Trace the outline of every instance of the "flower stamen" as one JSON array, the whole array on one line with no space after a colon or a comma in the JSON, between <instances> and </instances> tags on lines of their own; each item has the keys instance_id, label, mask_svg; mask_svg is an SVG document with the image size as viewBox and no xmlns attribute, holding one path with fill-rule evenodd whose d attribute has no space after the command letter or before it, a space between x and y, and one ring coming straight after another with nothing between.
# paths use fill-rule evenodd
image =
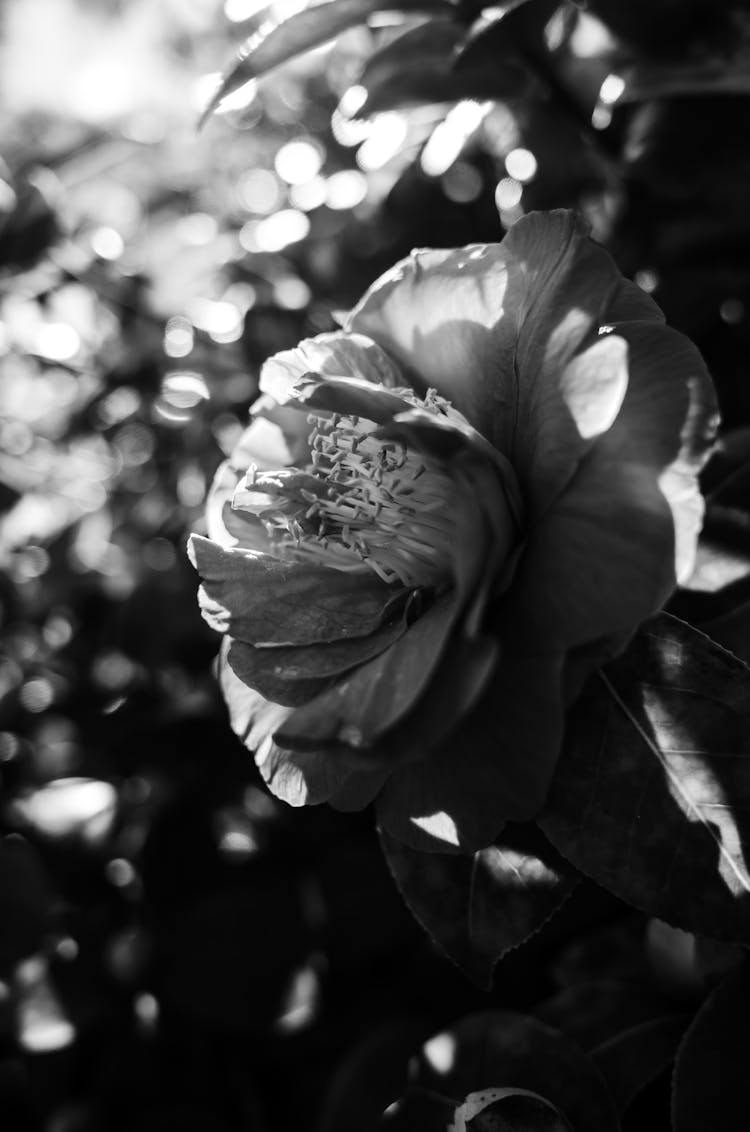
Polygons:
<instances>
[{"instance_id":1,"label":"flower stamen","mask_svg":"<svg viewBox=\"0 0 750 1132\"><path fill-rule=\"evenodd\" d=\"M260 512L275 554L284 559L347 571L369 568L388 584L442 589L451 584L452 534L448 501L454 490L450 478L438 462L412 450L404 441L376 437L376 424L358 416L341 413L326 415L310 413L307 419L312 428L309 435L310 465L303 472L321 482L321 491L297 488L298 506L282 494L281 502ZM430 390L423 400L404 390L410 402L437 415L455 414L450 404ZM246 485L252 488L255 479L249 474Z\"/></svg>"}]
</instances>

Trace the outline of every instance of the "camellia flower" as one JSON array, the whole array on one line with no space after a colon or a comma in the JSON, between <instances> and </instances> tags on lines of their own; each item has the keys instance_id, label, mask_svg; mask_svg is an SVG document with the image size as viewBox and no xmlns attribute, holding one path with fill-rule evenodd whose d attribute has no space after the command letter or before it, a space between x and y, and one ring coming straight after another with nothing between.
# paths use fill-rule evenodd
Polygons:
<instances>
[{"instance_id":1,"label":"camellia flower","mask_svg":"<svg viewBox=\"0 0 750 1132\"><path fill-rule=\"evenodd\" d=\"M625 278L571 212L559 211L522 217L499 244L414 252L376 282L346 319L342 330L307 340L265 362L250 425L217 475L209 505L207 538L192 536L190 553L203 581L199 600L208 623L226 635L220 656L221 680L233 727L251 750L272 792L294 805L327 801L342 809L358 809L375 799L379 822L391 835L420 849L471 851L492 841L506 821L531 819L544 802L561 746L565 710L594 666L623 648L638 623L658 610L692 565L703 510L696 479L713 436L716 406L706 368L691 342L668 327L653 300Z\"/></svg>"}]
</instances>

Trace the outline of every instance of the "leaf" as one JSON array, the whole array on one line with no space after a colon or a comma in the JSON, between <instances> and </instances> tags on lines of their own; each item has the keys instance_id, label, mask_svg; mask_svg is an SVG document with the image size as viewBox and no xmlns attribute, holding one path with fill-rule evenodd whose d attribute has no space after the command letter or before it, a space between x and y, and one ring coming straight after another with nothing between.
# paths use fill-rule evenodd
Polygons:
<instances>
[{"instance_id":1,"label":"leaf","mask_svg":"<svg viewBox=\"0 0 750 1132\"><path fill-rule=\"evenodd\" d=\"M434 20L410 29L372 55L366 65L359 81L367 91L367 99L357 113L359 117L416 104L452 102L467 98L485 99L517 97L526 91L529 82L523 68L510 62L500 65L494 60L465 68L460 74L453 71L452 65L464 31L456 24L443 20Z\"/></svg>"},{"instance_id":2,"label":"leaf","mask_svg":"<svg viewBox=\"0 0 750 1132\"><path fill-rule=\"evenodd\" d=\"M583 1050L588 1052L606 1044L617 1035L656 1021L668 1011L663 999L636 983L607 979L596 979L564 988L552 997L534 1007L533 1014L542 1022L561 1031L574 1039Z\"/></svg>"},{"instance_id":3,"label":"leaf","mask_svg":"<svg viewBox=\"0 0 750 1132\"><path fill-rule=\"evenodd\" d=\"M391 1104L385 1110L377 1127L378 1132L441 1132L446 1132L453 1115L455 1106L450 1102L442 1098L420 1093L410 1093Z\"/></svg>"},{"instance_id":4,"label":"leaf","mask_svg":"<svg viewBox=\"0 0 750 1132\"><path fill-rule=\"evenodd\" d=\"M474 24L455 61L455 67L458 72L488 63L496 66L509 60L520 64L527 60L545 58L549 49L554 49L554 41L549 41L548 28L553 20L560 20L560 29L555 36L564 38L575 18L573 10L566 4L561 4L559 0L536 0L532 3L517 4L511 8L504 4L501 15L495 15L496 9L485 9L493 14L488 17L482 17Z\"/></svg>"},{"instance_id":5,"label":"leaf","mask_svg":"<svg viewBox=\"0 0 750 1132\"><path fill-rule=\"evenodd\" d=\"M524 1090L503 1089L494 1091L503 1094L486 1105L471 1118L466 1120L466 1132L550 1132L573 1132L571 1126L562 1114L542 1097ZM476 1099L482 1104L486 1095L480 1092Z\"/></svg>"},{"instance_id":6,"label":"leaf","mask_svg":"<svg viewBox=\"0 0 750 1132\"><path fill-rule=\"evenodd\" d=\"M707 96L726 94L747 95L750 91L750 48L742 43L731 59L727 59L724 53L713 58L706 58L688 62L679 62L673 59L666 63L643 60L630 69L625 76L625 88L620 101L639 103L665 98Z\"/></svg>"},{"instance_id":7,"label":"leaf","mask_svg":"<svg viewBox=\"0 0 750 1132\"><path fill-rule=\"evenodd\" d=\"M476 984L489 990L495 961L538 930L568 896L579 879L557 856L548 844L529 846L529 827L507 827L499 842L471 855L423 853L411 849L381 831L381 841L387 862L403 898L420 923L449 958Z\"/></svg>"},{"instance_id":8,"label":"leaf","mask_svg":"<svg viewBox=\"0 0 750 1132\"><path fill-rule=\"evenodd\" d=\"M455 1025L432 1037L412 1061L410 1085L413 1091L451 1099L457 1105L474 1092L496 1088L528 1090L539 1095L558 1110L577 1132L617 1132L619 1125L614 1105L599 1071L585 1054L565 1036L532 1018L509 1011L487 1011L465 1017Z\"/></svg>"},{"instance_id":9,"label":"leaf","mask_svg":"<svg viewBox=\"0 0 750 1132\"><path fill-rule=\"evenodd\" d=\"M688 1021L684 1015L670 1015L639 1024L616 1035L592 1051L591 1056L607 1083L618 1110L622 1114L640 1091L653 1081L672 1063Z\"/></svg>"},{"instance_id":10,"label":"leaf","mask_svg":"<svg viewBox=\"0 0 750 1132\"><path fill-rule=\"evenodd\" d=\"M273 4L263 10L267 17L246 42L240 53L239 61L224 77L217 91L202 114L199 125L203 125L224 99L253 78L258 78L298 55L322 45L350 28L366 22L367 18L379 10L394 10L381 0L323 0L323 3L313 3L280 22L273 15ZM396 0L396 10L409 12L420 11L451 14L453 6L445 0Z\"/></svg>"},{"instance_id":11,"label":"leaf","mask_svg":"<svg viewBox=\"0 0 750 1132\"><path fill-rule=\"evenodd\" d=\"M347 1052L335 1072L326 1093L317 1132L349 1132L356 1128L358 1132L374 1132L379 1127L383 1110L405 1089L409 1059L422 1042L429 1031L424 1022L414 1017L391 1018L368 1031L366 1036ZM444 1120L439 1131L444 1132L445 1124Z\"/></svg>"},{"instance_id":12,"label":"leaf","mask_svg":"<svg viewBox=\"0 0 750 1132\"><path fill-rule=\"evenodd\" d=\"M673 1132L745 1132L748 1125L748 1052L750 1046L750 970L747 964L726 979L704 1003L689 1029L679 1051L673 1081Z\"/></svg>"},{"instance_id":13,"label":"leaf","mask_svg":"<svg viewBox=\"0 0 750 1132\"><path fill-rule=\"evenodd\" d=\"M750 835L750 669L686 623L663 614L644 625L623 656L591 679L569 717L565 746L540 824L555 846L575 866L627 902L678 927L719 938L750 942L750 883L745 856Z\"/></svg>"}]
</instances>

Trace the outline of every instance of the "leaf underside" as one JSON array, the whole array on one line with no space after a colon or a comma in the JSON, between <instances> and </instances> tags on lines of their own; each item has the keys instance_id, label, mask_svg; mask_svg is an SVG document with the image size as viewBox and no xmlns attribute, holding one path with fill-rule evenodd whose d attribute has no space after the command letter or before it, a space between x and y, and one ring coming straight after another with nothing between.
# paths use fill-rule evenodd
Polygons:
<instances>
[{"instance_id":1,"label":"leaf underside","mask_svg":"<svg viewBox=\"0 0 750 1132\"><path fill-rule=\"evenodd\" d=\"M750 876L747 863L750 850L750 671L742 662L684 623L664 613L643 626L624 655L592 678L570 715L563 753L540 824L560 852L583 872L629 903L684 929L719 938L750 942Z\"/></svg>"}]
</instances>

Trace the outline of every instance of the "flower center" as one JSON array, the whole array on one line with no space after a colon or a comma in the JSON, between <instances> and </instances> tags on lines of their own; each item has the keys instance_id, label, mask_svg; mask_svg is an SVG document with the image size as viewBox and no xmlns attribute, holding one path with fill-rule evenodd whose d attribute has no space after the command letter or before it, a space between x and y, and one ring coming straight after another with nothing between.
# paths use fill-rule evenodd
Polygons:
<instances>
[{"instance_id":1,"label":"flower center","mask_svg":"<svg viewBox=\"0 0 750 1132\"><path fill-rule=\"evenodd\" d=\"M313 563L346 571L369 567L387 583L400 583L408 587L446 588L451 582L451 499L456 490L447 473L428 456L415 452L402 442L377 438L374 423L351 415L333 414L329 416L310 414L307 419L313 428L309 438L312 460L305 473L306 485L297 487L300 504L290 507L289 496L278 506L261 513L275 553L286 560ZM423 401L409 392L409 401L437 414L452 415L455 411L431 390ZM254 482L248 475L248 487Z\"/></svg>"}]
</instances>

